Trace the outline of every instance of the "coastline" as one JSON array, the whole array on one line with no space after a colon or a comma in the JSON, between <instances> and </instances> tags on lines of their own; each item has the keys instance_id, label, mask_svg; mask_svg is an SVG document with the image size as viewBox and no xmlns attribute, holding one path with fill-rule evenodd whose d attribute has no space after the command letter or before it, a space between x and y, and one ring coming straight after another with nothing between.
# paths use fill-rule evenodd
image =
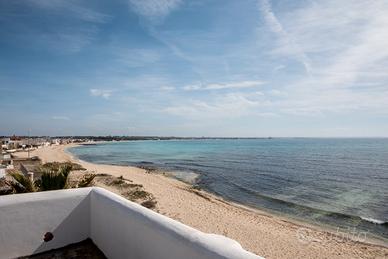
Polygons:
<instances>
[{"instance_id":1,"label":"coastline","mask_svg":"<svg viewBox=\"0 0 388 259\"><path fill-rule=\"evenodd\" d=\"M145 169L135 167L95 164L80 160L65 149L76 146L76 144L61 146L52 146L35 150L31 153L40 157L43 162L62 161L72 161L80 164L89 171L97 173L106 173L117 177L122 175L136 183L143 185L146 190L154 195L157 201L157 211L162 214L205 232L225 235L238 241L245 249L267 258L329 258L381 258L388 257L388 249L382 246L364 243L341 237L341 235L334 235L330 230L285 218L239 204L227 201L215 195L203 191L195 190L188 184L173 178L158 174L147 173Z\"/></svg>"}]
</instances>

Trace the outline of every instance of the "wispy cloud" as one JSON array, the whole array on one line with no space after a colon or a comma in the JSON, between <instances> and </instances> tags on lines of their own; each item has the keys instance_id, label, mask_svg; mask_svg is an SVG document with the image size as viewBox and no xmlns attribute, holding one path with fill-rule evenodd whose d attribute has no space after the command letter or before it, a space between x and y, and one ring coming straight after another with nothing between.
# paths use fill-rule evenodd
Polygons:
<instances>
[{"instance_id":1,"label":"wispy cloud","mask_svg":"<svg viewBox=\"0 0 388 259\"><path fill-rule=\"evenodd\" d=\"M136 48L130 49L120 47L122 48L114 48L114 54L117 58L117 60L126 65L130 67L142 67L148 65L153 64L159 61L161 57L161 54L155 49L144 49Z\"/></svg>"},{"instance_id":2,"label":"wispy cloud","mask_svg":"<svg viewBox=\"0 0 388 259\"><path fill-rule=\"evenodd\" d=\"M181 4L182 0L129 0L130 5L138 14L146 17L150 19L161 18L165 17L166 16L171 12L174 10Z\"/></svg>"},{"instance_id":3,"label":"wispy cloud","mask_svg":"<svg viewBox=\"0 0 388 259\"><path fill-rule=\"evenodd\" d=\"M283 65L279 65L275 67L274 66L273 71L278 71L283 69L287 66Z\"/></svg>"},{"instance_id":4,"label":"wispy cloud","mask_svg":"<svg viewBox=\"0 0 388 259\"><path fill-rule=\"evenodd\" d=\"M60 53L75 53L81 51L85 47L89 45L94 39L95 35L97 32L97 28L93 26L87 28L83 28L71 29L72 28L62 30L55 33L46 32L35 35L35 39L39 46L48 46L52 50L54 50Z\"/></svg>"},{"instance_id":5,"label":"wispy cloud","mask_svg":"<svg viewBox=\"0 0 388 259\"><path fill-rule=\"evenodd\" d=\"M101 25L110 21L111 16L93 9L86 4L79 1L67 0L28 0L15 3L16 11L11 12L2 19L7 25L7 37L14 38L25 42L29 42L28 47L35 48L40 50L45 49L51 50L57 53L74 53L80 51L94 41ZM19 19L15 19L15 17L33 17L38 14L41 19L46 21L44 26L39 25L39 23L26 23ZM28 14L23 14L24 5L31 9Z\"/></svg>"},{"instance_id":6,"label":"wispy cloud","mask_svg":"<svg viewBox=\"0 0 388 259\"><path fill-rule=\"evenodd\" d=\"M198 77L202 79L203 77L202 73L195 61L192 55L183 51L181 47L176 43L174 39L171 38L171 35L168 35L168 33L162 33L161 31L157 30L151 26L148 29L149 34L157 40L168 48L171 52L175 56L189 64L190 64L191 69Z\"/></svg>"},{"instance_id":7,"label":"wispy cloud","mask_svg":"<svg viewBox=\"0 0 388 259\"><path fill-rule=\"evenodd\" d=\"M62 116L57 115L53 116L52 115L51 119L56 120L63 120L67 121L71 119L70 118L66 116Z\"/></svg>"},{"instance_id":8,"label":"wispy cloud","mask_svg":"<svg viewBox=\"0 0 388 259\"><path fill-rule=\"evenodd\" d=\"M182 104L177 104L166 107L163 111L164 112L172 115L181 116L192 119L202 119L227 118L251 115L260 116L260 115L267 116L272 112L263 109L269 105L268 101L262 99L262 93L254 94L247 94L236 92L233 93L230 93L216 96L210 100L206 101L202 100L189 100Z\"/></svg>"},{"instance_id":9,"label":"wispy cloud","mask_svg":"<svg viewBox=\"0 0 388 259\"><path fill-rule=\"evenodd\" d=\"M231 89L248 88L260 86L261 85L265 83L262 81L241 81L239 82L235 82L216 84L197 84L184 86L183 89L187 91L204 90L212 90Z\"/></svg>"},{"instance_id":10,"label":"wispy cloud","mask_svg":"<svg viewBox=\"0 0 388 259\"><path fill-rule=\"evenodd\" d=\"M51 101L35 104L36 100L58 94L64 97L55 104L64 113L48 114L48 121L65 122L69 117L75 124L84 95L76 95L77 90L88 94L90 108L81 111L89 120L76 125L74 133L84 126L84 133L97 128L97 134L110 134L126 129L130 125L141 125L136 130L141 133L148 130L171 134L159 128L187 130L187 134L198 134L197 130L202 128L205 136L212 129L216 131L227 129L234 133L248 129L254 134L264 128L290 134L289 128L295 127L295 132L306 132L306 126L317 129L325 123L327 128L341 126L372 128L377 132L388 132L388 29L388 2L384 0L308 0L286 1L257 0L253 1L207 1L139 0L111 1L102 5L82 0L27 0L4 2L0 11L1 47L3 70L0 76L0 85L9 86L0 97L6 112L19 112L21 117L26 106L38 105L37 110L50 110ZM24 100L18 105L11 101L15 96ZM69 107L66 102L73 99L76 105ZM27 59L16 58L21 52ZM35 116L22 121L38 120ZM124 6L128 8L122 12L116 12ZM73 123L63 123L70 129ZM104 114L92 116L93 111Z\"/></svg>"},{"instance_id":11,"label":"wispy cloud","mask_svg":"<svg viewBox=\"0 0 388 259\"><path fill-rule=\"evenodd\" d=\"M307 73L310 73L311 67L309 59L301 47L292 36L286 31L281 23L276 16L271 7L269 0L259 0L259 8L265 20L271 31L277 34L279 38L279 43L280 47L275 51L279 54L292 56L302 63Z\"/></svg>"},{"instance_id":12,"label":"wispy cloud","mask_svg":"<svg viewBox=\"0 0 388 259\"><path fill-rule=\"evenodd\" d=\"M165 91L172 91L176 89L176 88L172 86L169 86L165 85L167 86L162 86L161 85L160 90Z\"/></svg>"},{"instance_id":13,"label":"wispy cloud","mask_svg":"<svg viewBox=\"0 0 388 259\"><path fill-rule=\"evenodd\" d=\"M105 23L111 16L93 10L82 6L78 3L74 3L74 1L70 0L29 0L27 1L37 7L49 10L60 10L64 14L89 22L96 23Z\"/></svg>"},{"instance_id":14,"label":"wispy cloud","mask_svg":"<svg viewBox=\"0 0 388 259\"><path fill-rule=\"evenodd\" d=\"M388 18L385 14L388 10L388 3L384 1L360 1L356 0L346 1L333 1L329 0L307 5L290 13L287 18L290 22L288 26L290 32L302 45L303 49L311 54L314 69L311 74L315 77L308 84L320 87L329 88L348 87L367 82L383 82L387 79L388 73L384 68L388 59L388 51L386 47L388 43Z\"/></svg>"},{"instance_id":15,"label":"wispy cloud","mask_svg":"<svg viewBox=\"0 0 388 259\"><path fill-rule=\"evenodd\" d=\"M388 109L387 95L388 89L388 73L385 68L388 63L388 33L386 29L388 25L388 3L384 1L364 1L358 0L336 1L331 0L310 2L288 10L276 16L272 10L269 1L261 0L260 5L267 26L282 39L281 44L273 47L272 52L288 57L296 57L303 63L309 72L308 76L300 76L295 80L286 83L282 82L283 89L280 93L275 90L270 93L273 97L283 97L273 103L273 109L286 114L316 116L330 116L330 114L342 114L356 112L362 112L370 114L381 114Z\"/></svg>"},{"instance_id":16,"label":"wispy cloud","mask_svg":"<svg viewBox=\"0 0 388 259\"><path fill-rule=\"evenodd\" d=\"M273 90L270 90L266 93L271 96L281 97L285 97L289 94L287 92L275 89L271 89Z\"/></svg>"},{"instance_id":17,"label":"wispy cloud","mask_svg":"<svg viewBox=\"0 0 388 259\"><path fill-rule=\"evenodd\" d=\"M101 97L107 99L109 99L112 94L113 91L112 90L96 89L90 89L90 93L92 96Z\"/></svg>"}]
</instances>

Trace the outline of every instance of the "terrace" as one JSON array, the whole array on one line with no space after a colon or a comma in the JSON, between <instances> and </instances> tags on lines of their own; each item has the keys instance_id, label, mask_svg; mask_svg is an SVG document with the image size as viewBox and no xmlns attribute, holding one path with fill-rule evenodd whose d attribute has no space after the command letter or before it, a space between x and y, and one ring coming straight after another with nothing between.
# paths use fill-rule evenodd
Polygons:
<instances>
[{"instance_id":1,"label":"terrace","mask_svg":"<svg viewBox=\"0 0 388 259\"><path fill-rule=\"evenodd\" d=\"M0 197L0 258L12 258L26 256L33 258L44 258L41 253L50 253L58 258L66 258L65 253L75 251L82 254L85 248L88 252L95 255L88 258L101 258L101 252L108 258L194 258L262 258L246 251L234 240L218 235L204 233L152 211L101 188L87 188L42 192L26 194L9 195ZM65 247L65 250L53 250Z\"/></svg>"}]
</instances>

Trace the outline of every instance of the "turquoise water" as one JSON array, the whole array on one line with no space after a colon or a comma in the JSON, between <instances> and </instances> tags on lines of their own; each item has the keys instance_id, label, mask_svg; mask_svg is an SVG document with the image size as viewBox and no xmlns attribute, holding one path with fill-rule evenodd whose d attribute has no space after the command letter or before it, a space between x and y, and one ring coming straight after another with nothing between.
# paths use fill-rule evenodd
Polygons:
<instances>
[{"instance_id":1,"label":"turquoise water","mask_svg":"<svg viewBox=\"0 0 388 259\"><path fill-rule=\"evenodd\" d=\"M350 227L384 239L388 239L388 139L304 139L280 138L278 139L236 139L148 141L114 142L73 148L69 150L83 160L96 163L123 165L139 165L157 168L172 172L178 177L190 182L194 182L205 190L215 193L227 199L243 204L319 224L324 224L345 229Z\"/></svg>"}]
</instances>

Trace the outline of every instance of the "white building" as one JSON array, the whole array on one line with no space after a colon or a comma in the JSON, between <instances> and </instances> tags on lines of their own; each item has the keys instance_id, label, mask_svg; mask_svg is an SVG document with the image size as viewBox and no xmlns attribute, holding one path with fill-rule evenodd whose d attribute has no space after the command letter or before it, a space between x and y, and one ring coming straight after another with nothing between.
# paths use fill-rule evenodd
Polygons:
<instances>
[{"instance_id":1,"label":"white building","mask_svg":"<svg viewBox=\"0 0 388 259\"><path fill-rule=\"evenodd\" d=\"M5 145L4 144L6 145L7 144L12 140L9 138L2 138L1 140L1 144Z\"/></svg>"},{"instance_id":2,"label":"white building","mask_svg":"<svg viewBox=\"0 0 388 259\"><path fill-rule=\"evenodd\" d=\"M0 165L0 178L1 178L5 177L5 170L6 168L4 166Z\"/></svg>"},{"instance_id":3,"label":"white building","mask_svg":"<svg viewBox=\"0 0 388 259\"><path fill-rule=\"evenodd\" d=\"M53 145L58 145L62 144L62 143L61 139L52 139L51 142Z\"/></svg>"},{"instance_id":4,"label":"white building","mask_svg":"<svg viewBox=\"0 0 388 259\"><path fill-rule=\"evenodd\" d=\"M2 153L1 155L0 153L0 165L7 166L12 165L12 159L11 154L6 153Z\"/></svg>"},{"instance_id":5,"label":"white building","mask_svg":"<svg viewBox=\"0 0 388 259\"><path fill-rule=\"evenodd\" d=\"M11 139L9 138L2 138L1 141L1 148L4 149L8 149L9 147L9 143L10 145Z\"/></svg>"},{"instance_id":6,"label":"white building","mask_svg":"<svg viewBox=\"0 0 388 259\"><path fill-rule=\"evenodd\" d=\"M204 233L152 211L125 199L104 189L93 187L95 188L86 188L0 196L0 258L13 258L21 256L30 255L58 248L90 238L94 243L108 258L117 259L127 258L146 259L168 259L183 258L187 259L216 258L251 258L259 259L260 257L244 250L237 241L218 235ZM54 236L51 241L46 242L42 240L43 236L49 232Z\"/></svg>"}]
</instances>

